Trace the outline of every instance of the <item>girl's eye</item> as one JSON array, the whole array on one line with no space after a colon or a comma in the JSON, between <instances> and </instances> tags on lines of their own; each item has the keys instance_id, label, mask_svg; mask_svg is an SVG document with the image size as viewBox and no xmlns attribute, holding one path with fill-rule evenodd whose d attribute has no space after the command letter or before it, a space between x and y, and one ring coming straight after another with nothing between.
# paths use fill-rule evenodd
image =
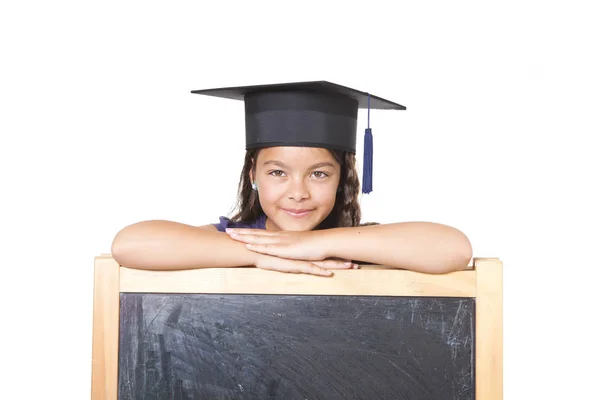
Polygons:
<instances>
[{"instance_id":1,"label":"girl's eye","mask_svg":"<svg viewBox=\"0 0 600 400\"><path fill-rule=\"evenodd\" d=\"M276 171L271 171L269 174L273 176L281 176L282 173L283 175L283 171L279 170L274 170Z\"/></svg>"},{"instance_id":2,"label":"girl's eye","mask_svg":"<svg viewBox=\"0 0 600 400\"><path fill-rule=\"evenodd\" d=\"M285 173L283 171L279 170L275 170L268 173L272 176L279 177L284 176ZM320 171L316 171L313 173L317 178L322 179L329 176L327 173Z\"/></svg>"}]
</instances>

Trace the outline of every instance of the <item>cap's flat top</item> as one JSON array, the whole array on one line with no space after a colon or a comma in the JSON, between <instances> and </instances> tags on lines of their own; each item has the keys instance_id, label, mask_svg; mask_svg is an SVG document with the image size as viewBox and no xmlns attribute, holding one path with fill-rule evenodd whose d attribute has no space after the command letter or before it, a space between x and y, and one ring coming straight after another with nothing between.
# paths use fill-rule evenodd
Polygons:
<instances>
[{"instance_id":1,"label":"cap's flat top","mask_svg":"<svg viewBox=\"0 0 600 400\"><path fill-rule=\"evenodd\" d=\"M236 100L244 100L245 95L249 93L264 92L262 93L285 91L297 91L304 90L332 94L332 93L344 95L358 101L359 108L367 108L369 105L369 93L364 92L326 81L311 81L307 82L284 83L274 84L218 88L198 90L194 90L190 93L219 97ZM370 94L370 109L382 109L405 110L406 107L382 98Z\"/></svg>"}]
</instances>

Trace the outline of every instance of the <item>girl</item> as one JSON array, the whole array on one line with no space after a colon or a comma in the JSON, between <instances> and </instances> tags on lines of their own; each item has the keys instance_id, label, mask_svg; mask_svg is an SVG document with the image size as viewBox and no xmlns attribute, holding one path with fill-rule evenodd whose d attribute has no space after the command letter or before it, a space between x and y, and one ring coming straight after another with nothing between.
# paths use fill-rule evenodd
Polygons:
<instances>
[{"instance_id":1,"label":"girl","mask_svg":"<svg viewBox=\"0 0 600 400\"><path fill-rule=\"evenodd\" d=\"M356 90L326 82L303 82L297 83L200 90L192 93L244 100L246 113L246 156L239 184L238 212L231 218L220 217L220 223L197 227L165 220L145 221L130 225L118 232L112 243L112 256L121 265L132 268L151 269L181 269L215 267L251 266L276 271L332 276L332 270L358 267L352 260L429 273L444 273L465 269L472 256L472 248L469 240L462 232L449 226L428 222L409 222L389 224L360 224L359 183L355 160L357 108L406 109L400 105ZM370 129L366 129L365 160L371 163ZM363 178L363 194L370 191L370 176L367 172Z\"/></svg>"}]
</instances>

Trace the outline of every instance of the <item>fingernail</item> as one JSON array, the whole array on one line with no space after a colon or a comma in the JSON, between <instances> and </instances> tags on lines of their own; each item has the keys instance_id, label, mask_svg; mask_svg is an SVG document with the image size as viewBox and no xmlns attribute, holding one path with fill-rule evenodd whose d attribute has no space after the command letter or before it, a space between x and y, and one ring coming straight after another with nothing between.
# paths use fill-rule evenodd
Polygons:
<instances>
[{"instance_id":1,"label":"fingernail","mask_svg":"<svg viewBox=\"0 0 600 400\"><path fill-rule=\"evenodd\" d=\"M232 231L232 229L230 228L226 228L225 232L226 230L226 233L231 233Z\"/></svg>"},{"instance_id":2,"label":"fingernail","mask_svg":"<svg viewBox=\"0 0 600 400\"><path fill-rule=\"evenodd\" d=\"M345 262L344 264L347 266L352 267L354 264L351 262Z\"/></svg>"},{"instance_id":3,"label":"fingernail","mask_svg":"<svg viewBox=\"0 0 600 400\"><path fill-rule=\"evenodd\" d=\"M352 268L354 269L358 269L359 267L359 265L357 264L352 264Z\"/></svg>"}]
</instances>

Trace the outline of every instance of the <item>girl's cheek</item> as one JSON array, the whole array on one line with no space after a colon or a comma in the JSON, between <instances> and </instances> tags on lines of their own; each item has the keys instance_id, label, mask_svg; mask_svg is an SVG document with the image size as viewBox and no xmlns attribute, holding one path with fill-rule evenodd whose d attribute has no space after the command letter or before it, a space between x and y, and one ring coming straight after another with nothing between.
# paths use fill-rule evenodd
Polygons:
<instances>
[{"instance_id":1,"label":"girl's cheek","mask_svg":"<svg viewBox=\"0 0 600 400\"><path fill-rule=\"evenodd\" d=\"M283 191L281 190L277 190L277 188L273 188L272 186L264 186L266 187L259 188L259 196L262 200L269 201L273 201L275 200L282 195L283 195Z\"/></svg>"},{"instance_id":2,"label":"girl's cheek","mask_svg":"<svg viewBox=\"0 0 600 400\"><path fill-rule=\"evenodd\" d=\"M335 200L337 191L337 187L328 187L321 186L316 188L311 192L315 195L319 197L319 198L324 200L333 199Z\"/></svg>"}]
</instances>

